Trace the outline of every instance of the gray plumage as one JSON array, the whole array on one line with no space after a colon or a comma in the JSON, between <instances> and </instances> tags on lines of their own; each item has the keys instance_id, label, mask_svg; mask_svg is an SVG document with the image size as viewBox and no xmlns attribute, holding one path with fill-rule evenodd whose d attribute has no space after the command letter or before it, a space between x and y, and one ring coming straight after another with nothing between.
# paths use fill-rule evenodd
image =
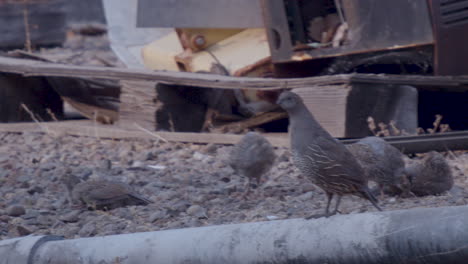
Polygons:
<instances>
[{"instance_id":1,"label":"gray plumage","mask_svg":"<svg viewBox=\"0 0 468 264\"><path fill-rule=\"evenodd\" d=\"M261 177L269 171L275 162L276 156L273 146L261 134L254 132L248 132L234 147L230 154L229 161L229 165L239 174L248 178L249 183L248 190L250 190L250 181L254 179L258 187Z\"/></svg>"},{"instance_id":2,"label":"gray plumage","mask_svg":"<svg viewBox=\"0 0 468 264\"><path fill-rule=\"evenodd\" d=\"M325 215L327 216L331 215L329 212L330 203L334 195L338 196L334 212L332 214L336 213L340 204L341 196L351 194L359 196L368 200L379 210L381 210L377 204L377 200L370 192L367 186L367 181L365 173L353 155L347 150L345 146L334 138L325 130L320 125L306 107L299 96L296 94L288 91L282 93L279 97L277 103L288 112L289 118L289 130L291 150L294 163L305 177L309 178L314 184L321 188L326 192L328 199Z\"/></svg>"},{"instance_id":3,"label":"gray plumage","mask_svg":"<svg viewBox=\"0 0 468 264\"><path fill-rule=\"evenodd\" d=\"M409 176L411 184L411 192L418 196L431 195L439 194L449 190L453 187L454 182L451 170L446 160L443 155L435 151L431 151L420 161L419 161L414 164L407 167L406 172Z\"/></svg>"},{"instance_id":4,"label":"gray plumage","mask_svg":"<svg viewBox=\"0 0 468 264\"><path fill-rule=\"evenodd\" d=\"M405 164L403 158L403 154L396 148L391 145L383 139L378 137L366 137L353 144L347 145L348 150L355 156L366 173L368 179L373 180L378 184L381 193L386 192L392 194L401 194L409 191L409 182L405 173Z\"/></svg>"},{"instance_id":5,"label":"gray plumage","mask_svg":"<svg viewBox=\"0 0 468 264\"><path fill-rule=\"evenodd\" d=\"M134 191L132 187L124 183L104 180L94 180L83 182L81 182L79 178L68 173L64 178L64 182L66 186L73 204L78 204L85 205L101 210L108 210L120 207L132 205L147 205L152 202L141 196Z\"/></svg>"}]
</instances>

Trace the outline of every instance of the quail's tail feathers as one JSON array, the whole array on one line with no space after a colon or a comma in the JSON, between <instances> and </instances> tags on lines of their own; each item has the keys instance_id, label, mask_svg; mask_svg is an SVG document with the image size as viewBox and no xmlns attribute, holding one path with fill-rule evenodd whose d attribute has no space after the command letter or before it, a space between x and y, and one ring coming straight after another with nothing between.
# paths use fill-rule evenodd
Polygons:
<instances>
[{"instance_id":1,"label":"quail's tail feathers","mask_svg":"<svg viewBox=\"0 0 468 264\"><path fill-rule=\"evenodd\" d=\"M378 202L377 198L373 195L367 187L365 187L362 191L363 196L371 202L374 207L380 211L382 211L382 209L378 206Z\"/></svg>"}]
</instances>

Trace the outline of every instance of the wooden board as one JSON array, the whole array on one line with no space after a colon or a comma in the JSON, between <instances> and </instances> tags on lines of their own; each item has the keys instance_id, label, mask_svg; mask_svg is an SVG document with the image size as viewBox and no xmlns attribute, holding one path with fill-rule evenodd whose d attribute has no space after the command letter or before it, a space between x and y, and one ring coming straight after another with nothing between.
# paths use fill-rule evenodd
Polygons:
<instances>
[{"instance_id":1,"label":"wooden board","mask_svg":"<svg viewBox=\"0 0 468 264\"><path fill-rule=\"evenodd\" d=\"M387 84L415 86L419 89L444 90L459 92L468 90L468 76L455 77L394 75L372 74L354 74L299 78L275 79L236 77L207 74L200 74L184 72L173 72L130 69L64 65L38 61L0 57L0 72L6 72L22 74L26 76L60 76L86 78L97 78L122 81L123 86L121 117L126 125L136 123L149 130L156 130L156 118L154 113L158 110L158 106L154 100L156 93L153 83L169 84L169 90L178 86L199 87L197 92L195 88L189 90L194 93L199 93L205 88L243 89L263 90L294 89L301 94L310 110L316 115L319 122L335 137L355 137L367 135L367 127L365 123L360 128L360 133L347 133L349 126L356 126L355 120L345 120L350 116L349 112L357 107L350 107L348 95L351 89L360 84L386 84L390 90L393 86ZM202 108L197 115L196 125L202 127L204 115ZM195 110L187 108L181 118L185 118L185 115L195 116ZM178 131L198 131L201 129L174 129ZM364 112L360 118L367 118L369 114ZM65 88L71 90L75 88L70 86ZM189 123L184 119L179 119L185 123ZM172 129L162 128L168 130Z\"/></svg>"},{"instance_id":2,"label":"wooden board","mask_svg":"<svg viewBox=\"0 0 468 264\"><path fill-rule=\"evenodd\" d=\"M120 106L119 113L120 117L119 122L120 126L125 126L129 124L137 123L144 128L153 131L156 129L155 115L159 105L155 101L156 97L155 86L155 82L141 81L129 81L123 80L119 83L121 84Z\"/></svg>"},{"instance_id":3,"label":"wooden board","mask_svg":"<svg viewBox=\"0 0 468 264\"><path fill-rule=\"evenodd\" d=\"M103 67L81 66L57 64L30 60L0 57L0 72L8 72L22 74L26 76L53 76L76 77L98 78L118 80L151 81L175 85L180 85L213 88L236 89L258 89L267 90L299 88L327 85L358 83L370 83L399 84L417 86L423 88L425 87L458 91L464 91L468 90L468 76L428 76L406 75L366 74L347 74L302 78L286 78L282 79L264 78L236 77L207 74L201 74L184 72L155 71L136 69L115 68Z\"/></svg>"},{"instance_id":4,"label":"wooden board","mask_svg":"<svg viewBox=\"0 0 468 264\"><path fill-rule=\"evenodd\" d=\"M166 141L173 142L193 143L202 144L224 144L228 145L235 144L241 139L243 135L207 133L189 133L167 132L151 132L149 133L135 127L135 129L125 129L114 127L116 126L94 124L88 120L86 121L71 121L51 122L29 123L20 123L0 124L0 132L8 133L41 132L47 133L53 136L68 135L90 137L106 139L153 139L157 140L162 138ZM405 153L418 153L427 152L433 150L437 151L458 150L467 150L468 146L467 142L468 132L456 132L429 134L414 136L403 136L385 137L385 140ZM263 134L270 142L274 147L284 147L289 148L289 137L284 133L273 133L269 134ZM341 143L348 144L355 143L358 139L340 139Z\"/></svg>"},{"instance_id":5,"label":"wooden board","mask_svg":"<svg viewBox=\"0 0 468 264\"><path fill-rule=\"evenodd\" d=\"M297 88L292 91L300 95L308 109L312 112L320 124L332 135L336 137L341 137L345 136L346 128L347 97L351 89L350 85L330 85L326 86L322 86L319 88Z\"/></svg>"},{"instance_id":6,"label":"wooden board","mask_svg":"<svg viewBox=\"0 0 468 264\"><path fill-rule=\"evenodd\" d=\"M181 142L200 143L207 144L211 143L218 144L234 144L238 142L243 135L229 134L205 133L162 132L153 132L151 134L140 129L135 125L122 128L114 126L94 124L88 121L70 121L52 122L30 123L20 123L0 124L0 132L7 132L22 133L27 131L34 132L32 131L48 133L52 135L67 135L91 137L111 139L126 139L145 138L157 140L159 137L170 142ZM274 146L281 147L285 147L289 146L289 140L286 134L281 134L272 136L266 135L266 137Z\"/></svg>"}]
</instances>

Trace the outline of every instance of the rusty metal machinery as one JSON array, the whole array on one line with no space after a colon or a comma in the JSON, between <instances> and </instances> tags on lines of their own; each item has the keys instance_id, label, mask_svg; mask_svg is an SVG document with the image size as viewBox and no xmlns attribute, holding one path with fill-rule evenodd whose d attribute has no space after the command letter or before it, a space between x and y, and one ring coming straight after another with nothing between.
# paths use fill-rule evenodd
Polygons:
<instances>
[{"instance_id":1,"label":"rusty metal machinery","mask_svg":"<svg viewBox=\"0 0 468 264\"><path fill-rule=\"evenodd\" d=\"M301 77L350 73L372 73L434 75L468 75L468 50L468 0L402 0L386 1L364 0L320 0L315 1L299 0L188 0L183 2L167 0L138 0L138 13L137 26L142 27L172 27L176 29L172 34L147 46L143 51L143 59L149 68L159 70L173 70L197 72L207 72L237 76L274 77ZM418 88L418 102L414 104L416 123L423 127L430 126L433 110L445 116L443 120L460 119L460 113L466 111L466 104L459 103L467 98L468 92L438 94ZM223 114L240 114L246 117L270 110L274 107L263 98L270 96L240 89L235 96L237 104L232 106L236 111ZM346 120L349 124L372 114L356 110L364 107L354 104L348 97L347 104L354 119ZM344 133L348 136L360 136L368 132L365 127L356 127L360 132ZM422 110L431 115L421 116ZM454 129L466 129L462 126Z\"/></svg>"},{"instance_id":2,"label":"rusty metal machinery","mask_svg":"<svg viewBox=\"0 0 468 264\"><path fill-rule=\"evenodd\" d=\"M465 48L468 43L468 1L438 0L407 0L385 1L361 0L310 1L278 0L263 0L265 9L264 16L273 62L277 65L275 73L279 76L291 76L296 69L298 75L307 75L321 73L344 73L354 69L361 65L381 64L390 65L417 65L421 68L414 72L396 72L403 73L454 75L468 74L468 66L462 62L461 57L468 59L468 53ZM281 63L293 63L297 61L305 62L320 61L320 64L311 64L317 69L306 72L299 70L293 66ZM355 61L355 64L347 67L337 67L335 59ZM379 68L379 72L397 73L387 68ZM323 72L322 66L331 68Z\"/></svg>"}]
</instances>

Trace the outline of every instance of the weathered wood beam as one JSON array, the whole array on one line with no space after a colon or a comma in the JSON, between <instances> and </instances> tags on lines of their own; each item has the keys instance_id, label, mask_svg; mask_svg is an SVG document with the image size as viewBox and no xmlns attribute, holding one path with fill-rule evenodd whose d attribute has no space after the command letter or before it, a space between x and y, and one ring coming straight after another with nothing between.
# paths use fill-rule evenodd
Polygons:
<instances>
[{"instance_id":1,"label":"weathered wood beam","mask_svg":"<svg viewBox=\"0 0 468 264\"><path fill-rule=\"evenodd\" d=\"M207 74L201 74L185 72L152 71L148 70L119 68L81 66L57 64L23 59L18 59L6 57L0 57L0 72L6 72L22 74L26 76L53 76L72 77L99 78L119 80L152 81L175 85L180 85L213 88L236 89L240 88L247 89L255 89L268 90L290 88L298 88L325 85L361 83L406 84L404 85L422 86L435 88L444 87L447 89L464 91L468 90L468 77L464 76L427 76L405 75L365 74L347 74L302 78L269 79L263 78L236 77Z\"/></svg>"},{"instance_id":2,"label":"weathered wood beam","mask_svg":"<svg viewBox=\"0 0 468 264\"><path fill-rule=\"evenodd\" d=\"M231 134L207 133L170 132L156 132L148 133L142 130L138 129L137 125L123 129L114 126L95 124L88 120L84 121L71 121L51 122L29 123L18 123L0 124L0 132L22 133L25 132L41 132L48 133L52 135L66 135L92 137L111 139L133 139L137 138L156 139L160 137L168 141L175 142L197 143L210 144L208 143L221 144L234 144L238 142L243 135ZM266 135L267 139L275 146L280 147L284 147L289 146L289 140L286 134L272 136Z\"/></svg>"}]
</instances>

